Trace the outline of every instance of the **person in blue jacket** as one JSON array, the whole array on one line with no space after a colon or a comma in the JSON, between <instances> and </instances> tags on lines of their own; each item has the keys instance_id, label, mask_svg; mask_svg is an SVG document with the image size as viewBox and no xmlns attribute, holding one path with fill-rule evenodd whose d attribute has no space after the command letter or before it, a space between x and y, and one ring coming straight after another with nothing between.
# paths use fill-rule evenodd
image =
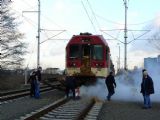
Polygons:
<instances>
[{"instance_id":1,"label":"person in blue jacket","mask_svg":"<svg viewBox=\"0 0 160 120\"><path fill-rule=\"evenodd\" d=\"M143 108L146 109L151 108L151 104L150 95L153 94L154 94L154 86L152 78L149 76L146 69L143 69L142 72L143 76L142 79L141 88L141 92L143 96L144 100L144 104Z\"/></svg>"}]
</instances>

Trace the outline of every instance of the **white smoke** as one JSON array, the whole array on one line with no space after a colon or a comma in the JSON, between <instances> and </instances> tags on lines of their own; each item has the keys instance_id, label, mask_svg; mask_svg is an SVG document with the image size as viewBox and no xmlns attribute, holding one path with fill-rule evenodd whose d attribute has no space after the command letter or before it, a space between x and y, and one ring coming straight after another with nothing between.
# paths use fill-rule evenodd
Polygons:
<instances>
[{"instance_id":1,"label":"white smoke","mask_svg":"<svg viewBox=\"0 0 160 120\"><path fill-rule=\"evenodd\" d=\"M121 75L119 75L116 77L115 77L117 85L117 88L114 90L116 91L114 97L113 95L113 99L127 101L138 101L142 99L142 96L140 92L140 85L142 80L141 76L142 78L141 74L141 70L137 70L135 71L129 72L123 71Z\"/></svg>"},{"instance_id":2,"label":"white smoke","mask_svg":"<svg viewBox=\"0 0 160 120\"><path fill-rule=\"evenodd\" d=\"M115 79L117 86L115 89L115 93L112 97L111 99L114 100L131 101L143 101L143 97L141 93L140 93L142 78L142 69L136 69L138 70L128 71L129 72L124 71L119 75L115 77ZM105 83L105 79L98 79L97 83L95 85L91 86L82 86L80 89L80 94L81 96L85 95L95 97L97 97L102 100L105 100L108 93L107 87L106 87ZM151 100L159 102L160 100L160 71L159 69L154 67L155 70L150 69L148 70L148 74L150 75L153 80L154 84L155 94L152 94L151 96Z\"/></svg>"},{"instance_id":3,"label":"white smoke","mask_svg":"<svg viewBox=\"0 0 160 120\"><path fill-rule=\"evenodd\" d=\"M159 102L160 100L160 63L156 62L158 63L150 61L149 63L151 64L147 64L147 69L148 73L151 77L153 79L154 85L155 95L154 93L151 97L152 100L157 101Z\"/></svg>"},{"instance_id":4,"label":"white smoke","mask_svg":"<svg viewBox=\"0 0 160 120\"><path fill-rule=\"evenodd\" d=\"M104 100L106 98L107 94L107 89L105 83L105 79L98 79L95 85L89 86L81 86L80 91L80 96L86 96L93 97L97 97L102 100Z\"/></svg>"}]
</instances>

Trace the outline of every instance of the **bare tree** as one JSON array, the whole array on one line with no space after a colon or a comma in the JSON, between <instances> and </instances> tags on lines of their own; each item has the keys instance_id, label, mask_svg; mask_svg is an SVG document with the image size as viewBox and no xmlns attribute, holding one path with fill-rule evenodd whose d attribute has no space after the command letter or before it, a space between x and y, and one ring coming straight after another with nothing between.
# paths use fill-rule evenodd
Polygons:
<instances>
[{"instance_id":1,"label":"bare tree","mask_svg":"<svg viewBox=\"0 0 160 120\"><path fill-rule=\"evenodd\" d=\"M158 30L155 32L154 32L151 38L152 39L148 41L158 50L160 50L160 31Z\"/></svg>"},{"instance_id":2,"label":"bare tree","mask_svg":"<svg viewBox=\"0 0 160 120\"><path fill-rule=\"evenodd\" d=\"M159 28L160 26L156 24L155 23L154 21L144 27L144 29L146 29L150 30L150 31L145 38L146 39L148 39L148 41L152 47L153 47L159 51L160 49L160 29Z\"/></svg>"},{"instance_id":3,"label":"bare tree","mask_svg":"<svg viewBox=\"0 0 160 120\"><path fill-rule=\"evenodd\" d=\"M14 16L15 14L10 11L9 7L9 3L4 3L3 5L3 0L0 6L0 54L1 52L0 59L0 63L2 68L16 67L21 65L22 64L24 59L23 56L26 52L25 50L26 46L26 43L21 41L24 36L24 34L20 33L17 28L19 24L14 21L16 20Z\"/></svg>"}]
</instances>

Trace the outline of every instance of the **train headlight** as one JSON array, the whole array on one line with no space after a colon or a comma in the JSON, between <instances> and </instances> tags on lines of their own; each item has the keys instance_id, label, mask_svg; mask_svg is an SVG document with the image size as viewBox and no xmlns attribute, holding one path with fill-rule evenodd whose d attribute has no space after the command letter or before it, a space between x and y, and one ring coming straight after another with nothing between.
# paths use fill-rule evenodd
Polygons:
<instances>
[{"instance_id":1,"label":"train headlight","mask_svg":"<svg viewBox=\"0 0 160 120\"><path fill-rule=\"evenodd\" d=\"M95 66L98 67L103 67L105 65L102 63L95 63Z\"/></svg>"},{"instance_id":2,"label":"train headlight","mask_svg":"<svg viewBox=\"0 0 160 120\"><path fill-rule=\"evenodd\" d=\"M75 68L76 64L75 63L72 64Z\"/></svg>"},{"instance_id":3,"label":"train headlight","mask_svg":"<svg viewBox=\"0 0 160 120\"><path fill-rule=\"evenodd\" d=\"M76 63L72 62L70 63L70 67L76 67Z\"/></svg>"}]
</instances>

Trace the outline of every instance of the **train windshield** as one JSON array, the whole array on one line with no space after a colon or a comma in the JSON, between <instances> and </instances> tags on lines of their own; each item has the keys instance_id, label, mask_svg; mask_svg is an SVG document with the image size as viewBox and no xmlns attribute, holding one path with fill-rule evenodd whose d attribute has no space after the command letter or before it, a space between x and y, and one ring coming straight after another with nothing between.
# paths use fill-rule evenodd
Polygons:
<instances>
[{"instance_id":1,"label":"train windshield","mask_svg":"<svg viewBox=\"0 0 160 120\"><path fill-rule=\"evenodd\" d=\"M69 58L79 58L79 45L71 45L70 48L69 52L70 50L69 54Z\"/></svg>"},{"instance_id":2,"label":"train windshield","mask_svg":"<svg viewBox=\"0 0 160 120\"><path fill-rule=\"evenodd\" d=\"M82 57L85 56L91 57L90 56L90 45L86 44L84 45L82 45Z\"/></svg>"},{"instance_id":3,"label":"train windshield","mask_svg":"<svg viewBox=\"0 0 160 120\"><path fill-rule=\"evenodd\" d=\"M92 55L93 59L98 60L102 60L103 58L103 46L101 45L93 45L93 54Z\"/></svg>"}]
</instances>

